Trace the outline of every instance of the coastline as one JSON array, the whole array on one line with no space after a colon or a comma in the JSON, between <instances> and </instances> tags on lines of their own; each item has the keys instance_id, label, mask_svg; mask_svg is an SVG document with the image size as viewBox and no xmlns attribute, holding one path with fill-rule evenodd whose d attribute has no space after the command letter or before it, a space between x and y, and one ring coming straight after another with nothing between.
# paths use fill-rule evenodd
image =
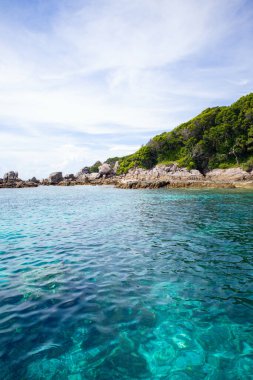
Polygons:
<instances>
[{"instance_id":1,"label":"coastline","mask_svg":"<svg viewBox=\"0 0 253 380\"><path fill-rule=\"evenodd\" d=\"M82 185L95 186L112 185L117 188L126 189L147 189L170 188L236 188L253 189L253 171L247 172L240 168L220 169L215 169L204 174L201 173L197 170L189 170L185 168L181 168L174 164L167 166L157 166L149 170L138 168L132 169L127 173L123 175L117 175L112 171L105 173L84 173L80 172L77 176L69 175L63 177L61 172L52 173L49 178L39 181L35 178L32 180L24 181L18 178L11 180L0 182L0 188L26 188L42 186L71 186Z\"/></svg>"},{"instance_id":2,"label":"coastline","mask_svg":"<svg viewBox=\"0 0 253 380\"><path fill-rule=\"evenodd\" d=\"M245 182L223 182L201 181L171 181L166 182L160 181L155 182L137 181L128 182L126 183L121 183L115 187L117 188L128 189L143 189L148 188L150 189L167 188L215 188L219 189L226 188L230 189L237 188L253 189L253 181L249 182L243 181Z\"/></svg>"}]
</instances>

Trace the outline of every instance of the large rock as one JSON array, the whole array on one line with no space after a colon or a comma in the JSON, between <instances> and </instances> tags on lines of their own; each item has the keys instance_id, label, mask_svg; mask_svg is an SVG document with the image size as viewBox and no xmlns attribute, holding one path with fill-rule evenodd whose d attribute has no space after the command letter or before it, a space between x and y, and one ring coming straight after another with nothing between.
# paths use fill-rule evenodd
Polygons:
<instances>
[{"instance_id":1,"label":"large rock","mask_svg":"<svg viewBox=\"0 0 253 380\"><path fill-rule=\"evenodd\" d=\"M108 175L112 173L112 169L110 165L106 163L102 164L99 168L99 174L103 176L104 175Z\"/></svg>"},{"instance_id":2,"label":"large rock","mask_svg":"<svg viewBox=\"0 0 253 380\"><path fill-rule=\"evenodd\" d=\"M43 185L47 186L51 183L49 183L49 179L47 178L45 179L43 179L39 182Z\"/></svg>"},{"instance_id":3,"label":"large rock","mask_svg":"<svg viewBox=\"0 0 253 380\"><path fill-rule=\"evenodd\" d=\"M91 173L87 175L88 179L91 181L95 180L100 178L102 176L98 173Z\"/></svg>"},{"instance_id":4,"label":"large rock","mask_svg":"<svg viewBox=\"0 0 253 380\"><path fill-rule=\"evenodd\" d=\"M11 171L6 173L5 172L3 180L6 182L14 181L18 180L18 172Z\"/></svg>"},{"instance_id":5,"label":"large rock","mask_svg":"<svg viewBox=\"0 0 253 380\"><path fill-rule=\"evenodd\" d=\"M181 168L176 165L177 164L173 164L168 166L162 165L156 165L153 169L147 170L140 168L135 168L130 170L126 175L127 181L132 179L142 181L151 181L162 180L166 181L171 180L194 180L192 181L199 180L203 180L204 178L202 174L197 170L189 170L185 168Z\"/></svg>"},{"instance_id":6,"label":"large rock","mask_svg":"<svg viewBox=\"0 0 253 380\"><path fill-rule=\"evenodd\" d=\"M49 183L53 185L57 184L63 180L62 172L54 172L50 174L49 177Z\"/></svg>"},{"instance_id":7,"label":"large rock","mask_svg":"<svg viewBox=\"0 0 253 380\"><path fill-rule=\"evenodd\" d=\"M21 181L15 182L15 187L18 188L34 187L37 187L39 183L37 182L32 182L29 180L27 181Z\"/></svg>"},{"instance_id":8,"label":"large rock","mask_svg":"<svg viewBox=\"0 0 253 380\"><path fill-rule=\"evenodd\" d=\"M64 176L64 178L65 180L74 181L76 178L74 174L68 174Z\"/></svg>"},{"instance_id":9,"label":"large rock","mask_svg":"<svg viewBox=\"0 0 253 380\"><path fill-rule=\"evenodd\" d=\"M39 184L41 182L35 178L37 177L33 177L30 179L28 179L28 182L31 182Z\"/></svg>"},{"instance_id":10,"label":"large rock","mask_svg":"<svg viewBox=\"0 0 253 380\"><path fill-rule=\"evenodd\" d=\"M85 167L81 169L76 175L77 178L87 174L89 174L89 168L87 167Z\"/></svg>"},{"instance_id":11,"label":"large rock","mask_svg":"<svg viewBox=\"0 0 253 380\"><path fill-rule=\"evenodd\" d=\"M88 173L90 174L85 174L79 175L78 180L77 178L78 182L89 184L88 183L98 179L102 176L98 173Z\"/></svg>"},{"instance_id":12,"label":"large rock","mask_svg":"<svg viewBox=\"0 0 253 380\"><path fill-rule=\"evenodd\" d=\"M238 167L234 168L224 169L215 169L211 171L206 174L206 179L213 181L240 181L249 180L253 179L253 172L249 173Z\"/></svg>"}]
</instances>

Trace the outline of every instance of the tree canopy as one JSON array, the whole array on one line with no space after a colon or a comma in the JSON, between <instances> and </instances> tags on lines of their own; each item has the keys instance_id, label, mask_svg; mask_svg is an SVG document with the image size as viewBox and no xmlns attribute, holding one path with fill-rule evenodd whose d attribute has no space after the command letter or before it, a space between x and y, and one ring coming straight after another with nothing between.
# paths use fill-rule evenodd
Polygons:
<instances>
[{"instance_id":1,"label":"tree canopy","mask_svg":"<svg viewBox=\"0 0 253 380\"><path fill-rule=\"evenodd\" d=\"M152 138L146 145L141 147L138 151L131 155L119 158L119 163L118 174L126 173L130 169L134 167L140 167L149 169L158 164L162 164L177 163L190 169L194 168L204 172L216 168L226 168L240 165L247 170L253 170L253 93L242 97L230 106L208 108L191 120L180 125L172 131L163 133Z\"/></svg>"}]
</instances>

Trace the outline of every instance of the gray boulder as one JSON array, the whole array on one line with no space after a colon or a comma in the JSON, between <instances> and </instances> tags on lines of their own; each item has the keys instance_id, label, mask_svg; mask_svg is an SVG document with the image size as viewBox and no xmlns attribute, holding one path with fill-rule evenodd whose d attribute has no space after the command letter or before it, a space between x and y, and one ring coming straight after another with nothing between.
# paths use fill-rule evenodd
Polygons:
<instances>
[{"instance_id":1,"label":"gray boulder","mask_svg":"<svg viewBox=\"0 0 253 380\"><path fill-rule=\"evenodd\" d=\"M77 177L83 175L84 174L88 174L89 172L89 168L87 167L82 168L79 172L78 171Z\"/></svg>"},{"instance_id":2,"label":"gray boulder","mask_svg":"<svg viewBox=\"0 0 253 380\"><path fill-rule=\"evenodd\" d=\"M68 174L64 176L64 179L72 181L74 181L76 178L74 174Z\"/></svg>"},{"instance_id":3,"label":"gray boulder","mask_svg":"<svg viewBox=\"0 0 253 380\"><path fill-rule=\"evenodd\" d=\"M87 175L90 172L88 167L85 167L83 168L77 173L75 177L79 179L80 178L83 176Z\"/></svg>"},{"instance_id":4,"label":"gray boulder","mask_svg":"<svg viewBox=\"0 0 253 380\"><path fill-rule=\"evenodd\" d=\"M41 182L35 178L37 177L33 177L27 181L30 182L37 183L37 184Z\"/></svg>"},{"instance_id":5,"label":"gray boulder","mask_svg":"<svg viewBox=\"0 0 253 380\"><path fill-rule=\"evenodd\" d=\"M13 181L19 180L18 179L18 172L10 171L6 173L5 172L3 180L6 182Z\"/></svg>"},{"instance_id":6,"label":"gray boulder","mask_svg":"<svg viewBox=\"0 0 253 380\"><path fill-rule=\"evenodd\" d=\"M88 179L92 181L93 180L99 179L100 178L100 174L98 173L91 173L87 176L88 178Z\"/></svg>"},{"instance_id":7,"label":"gray boulder","mask_svg":"<svg viewBox=\"0 0 253 380\"><path fill-rule=\"evenodd\" d=\"M63 180L62 172L54 172L50 174L48 180L49 178L49 183L53 185L57 184Z\"/></svg>"},{"instance_id":8,"label":"gray boulder","mask_svg":"<svg viewBox=\"0 0 253 380\"><path fill-rule=\"evenodd\" d=\"M99 168L99 173L101 176L106 175L104 176L111 174L112 170L111 166L109 164L106 163L102 164Z\"/></svg>"}]
</instances>

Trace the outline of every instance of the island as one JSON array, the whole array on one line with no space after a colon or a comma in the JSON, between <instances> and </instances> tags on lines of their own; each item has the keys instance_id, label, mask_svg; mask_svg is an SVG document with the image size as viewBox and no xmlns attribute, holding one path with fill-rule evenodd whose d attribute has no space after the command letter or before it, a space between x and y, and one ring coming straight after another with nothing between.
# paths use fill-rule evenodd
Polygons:
<instances>
[{"instance_id":1,"label":"island","mask_svg":"<svg viewBox=\"0 0 253 380\"><path fill-rule=\"evenodd\" d=\"M13 171L6 173L0 181L0 188L15 188L45 186L102 185L113 185L119 188L154 188L169 187L178 188L182 187L241 188L253 188L253 93L242 97L230 106L208 108L189 121L180 125L171 131L163 133L154 137L136 152L128 156L108 158L104 163L98 161L90 167L84 167L76 174L67 174L63 176L62 172L51 173L46 179L38 180L34 177L26 181L20 179L17 172Z\"/></svg>"}]
</instances>

